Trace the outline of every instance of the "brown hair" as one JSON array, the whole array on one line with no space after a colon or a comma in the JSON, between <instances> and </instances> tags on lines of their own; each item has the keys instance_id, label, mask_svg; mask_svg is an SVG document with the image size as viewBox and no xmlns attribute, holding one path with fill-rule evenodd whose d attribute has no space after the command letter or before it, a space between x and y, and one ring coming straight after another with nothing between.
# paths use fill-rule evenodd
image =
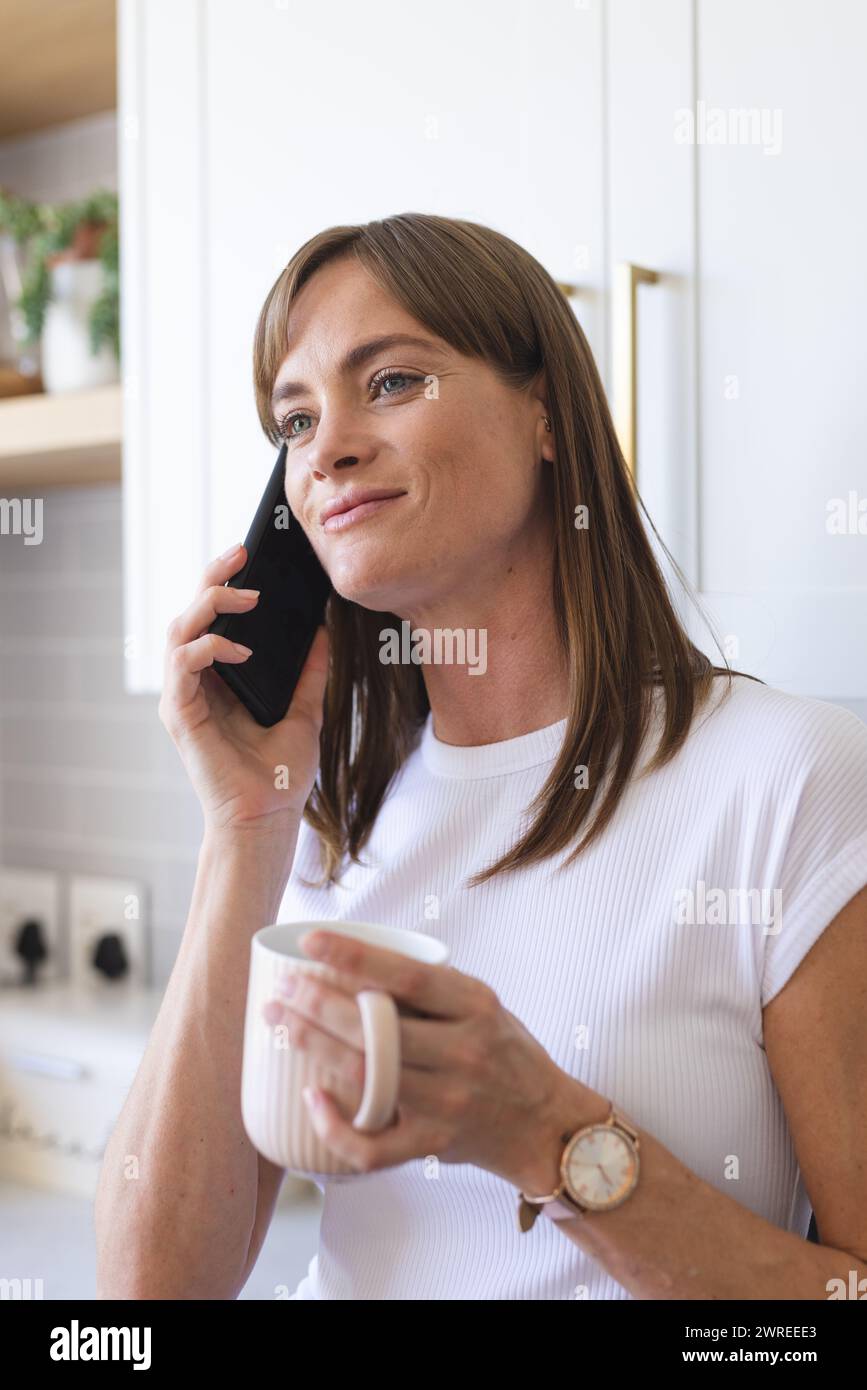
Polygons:
<instances>
[{"instance_id":1,"label":"brown hair","mask_svg":"<svg viewBox=\"0 0 867 1390\"><path fill-rule=\"evenodd\" d=\"M715 665L690 641L672 606L666 584L642 524L639 508L648 516L626 468L592 352L578 321L555 281L529 253L505 235L479 224L430 214L406 213L359 225L330 227L304 243L278 277L261 308L254 339L254 382L259 422L273 444L280 442L270 404L275 378L286 353L286 332L292 301L316 269L338 256L350 254L419 322L463 354L483 358L511 388L526 389L544 370L555 455L553 464L554 556L553 605L569 672L570 708L562 749L529 811L536 817L506 854L468 879L468 887L518 866L547 858L572 844L591 810L606 771L607 789L583 838L568 857L568 863L604 829L618 805L650 723L653 685L664 686L666 724L648 771L672 758L686 740L693 718L710 694L715 674L743 674ZM379 658L378 631L401 624L396 615L369 611L332 591L326 611L331 656L325 697L319 775L304 814L320 838L325 882L334 882L347 854L356 864L395 774L411 750L430 708L420 665L384 664ZM576 532L574 517L577 504L588 506L590 526ZM588 786L579 789L572 770L587 767ZM658 538L686 590L690 590L676 562Z\"/></svg>"}]
</instances>

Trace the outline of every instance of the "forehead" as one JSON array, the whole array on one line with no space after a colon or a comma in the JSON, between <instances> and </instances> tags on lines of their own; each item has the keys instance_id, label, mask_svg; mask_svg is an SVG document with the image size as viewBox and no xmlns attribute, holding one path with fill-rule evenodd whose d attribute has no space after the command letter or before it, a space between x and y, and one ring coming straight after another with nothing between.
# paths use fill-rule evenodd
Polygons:
<instances>
[{"instance_id":1,"label":"forehead","mask_svg":"<svg viewBox=\"0 0 867 1390\"><path fill-rule=\"evenodd\" d=\"M342 352L361 336L372 337L375 333L425 331L422 327L354 257L344 255L318 269L303 286L290 306L286 325L284 365L290 369L294 358L299 361L310 353L336 355Z\"/></svg>"},{"instance_id":2,"label":"forehead","mask_svg":"<svg viewBox=\"0 0 867 1390\"><path fill-rule=\"evenodd\" d=\"M290 308L285 341L287 349L276 374L272 394L272 405L308 389L305 381L295 379L310 369L348 375L380 352L391 349L423 351L429 359L441 359L451 351L448 344L417 320L357 263L344 260L320 268L303 287Z\"/></svg>"}]
</instances>

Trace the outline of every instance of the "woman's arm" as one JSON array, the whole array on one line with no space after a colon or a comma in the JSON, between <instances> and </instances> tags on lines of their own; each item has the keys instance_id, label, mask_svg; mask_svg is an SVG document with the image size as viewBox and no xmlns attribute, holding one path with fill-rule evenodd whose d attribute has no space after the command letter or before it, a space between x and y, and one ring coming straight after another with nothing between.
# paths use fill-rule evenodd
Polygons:
<instances>
[{"instance_id":1,"label":"woman's arm","mask_svg":"<svg viewBox=\"0 0 867 1390\"><path fill-rule=\"evenodd\" d=\"M557 1223L564 1234L594 1258L637 1299L829 1299L828 1280L841 1280L847 1290L867 1278L867 953L867 888L861 890L826 928L793 975L764 1011L764 1047L785 1109L796 1153L824 1244L816 1245L767 1221L700 1178L652 1136L639 1128L641 1171L636 1189L619 1208ZM547 1141L538 1136L537 1151L553 1157L533 1164L520 1185L528 1193L551 1192L557 1184L561 1133L586 1124L606 1119L607 1100L573 1080L547 1132Z\"/></svg>"},{"instance_id":2,"label":"woman's arm","mask_svg":"<svg viewBox=\"0 0 867 1390\"><path fill-rule=\"evenodd\" d=\"M292 834L259 831L208 832L201 847L191 906L178 956L140 1067L104 1155L95 1208L98 1262L97 1297L139 1299L232 1299L238 1296L260 1251L282 1180L282 1170L258 1155L243 1130L240 1107L241 1054L251 939L257 929L276 920L295 852L297 826Z\"/></svg>"},{"instance_id":3,"label":"woman's arm","mask_svg":"<svg viewBox=\"0 0 867 1390\"><path fill-rule=\"evenodd\" d=\"M260 593L225 584L244 564L246 549L239 545L207 564L191 604L169 625L159 716L174 741L202 806L205 828L190 911L175 966L141 1064L104 1156L95 1206L98 1298L235 1298L245 1282L269 1225L280 1182L280 1169L259 1157L243 1130L240 1102L242 1043L251 940L257 929L275 921L294 858L300 824L318 769L328 662L327 630L322 625L315 634L284 718L270 726L260 727L212 668L215 661L243 664L251 651L209 631L218 613L252 611Z\"/></svg>"}]
</instances>

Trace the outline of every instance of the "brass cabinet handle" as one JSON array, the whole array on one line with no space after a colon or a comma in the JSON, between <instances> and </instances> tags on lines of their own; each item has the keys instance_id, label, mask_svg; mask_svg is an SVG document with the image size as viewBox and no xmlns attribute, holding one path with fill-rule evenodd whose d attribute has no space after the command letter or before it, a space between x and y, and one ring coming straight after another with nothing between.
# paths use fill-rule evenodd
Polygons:
<instances>
[{"instance_id":1,"label":"brass cabinet handle","mask_svg":"<svg viewBox=\"0 0 867 1390\"><path fill-rule=\"evenodd\" d=\"M613 415L616 432L634 487L637 479L637 387L636 372L637 350L637 284L642 283L656 283L660 278L658 273L631 262L621 262L615 266L613 293L613 391Z\"/></svg>"}]
</instances>

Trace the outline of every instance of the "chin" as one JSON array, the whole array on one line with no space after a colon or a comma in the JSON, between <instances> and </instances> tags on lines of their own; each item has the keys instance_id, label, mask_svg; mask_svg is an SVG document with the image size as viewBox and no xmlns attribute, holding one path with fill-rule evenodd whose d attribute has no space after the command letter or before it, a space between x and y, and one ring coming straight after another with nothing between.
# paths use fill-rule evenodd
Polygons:
<instances>
[{"instance_id":1,"label":"chin","mask_svg":"<svg viewBox=\"0 0 867 1390\"><path fill-rule=\"evenodd\" d=\"M358 558L354 561L338 562L329 568L329 575L333 588L345 599L373 611L393 612L392 604L399 601L403 586L401 572L397 572L395 566L384 558L378 563L359 563Z\"/></svg>"}]
</instances>

